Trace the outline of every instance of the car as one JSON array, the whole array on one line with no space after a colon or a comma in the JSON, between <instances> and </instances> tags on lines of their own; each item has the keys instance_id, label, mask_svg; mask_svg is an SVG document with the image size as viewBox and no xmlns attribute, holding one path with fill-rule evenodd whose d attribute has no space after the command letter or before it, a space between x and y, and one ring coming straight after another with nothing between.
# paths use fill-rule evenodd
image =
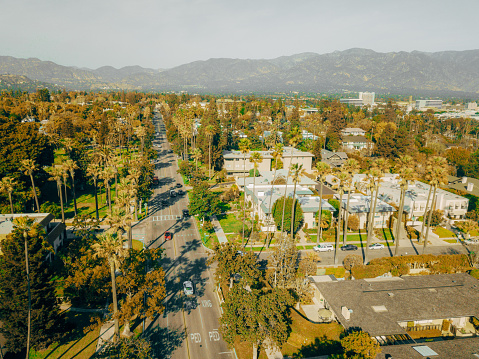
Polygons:
<instances>
[{"instance_id":1,"label":"car","mask_svg":"<svg viewBox=\"0 0 479 359\"><path fill-rule=\"evenodd\" d=\"M164 234L165 240L172 240L172 232L166 231Z\"/></svg>"},{"instance_id":2,"label":"car","mask_svg":"<svg viewBox=\"0 0 479 359\"><path fill-rule=\"evenodd\" d=\"M357 250L358 248L357 246L350 244L348 244L343 246L342 245L341 250L345 251L352 250Z\"/></svg>"},{"instance_id":3,"label":"car","mask_svg":"<svg viewBox=\"0 0 479 359\"><path fill-rule=\"evenodd\" d=\"M192 295L194 294L194 290L193 283L190 281L184 281L183 286L184 291L185 295Z\"/></svg>"},{"instance_id":4,"label":"car","mask_svg":"<svg viewBox=\"0 0 479 359\"><path fill-rule=\"evenodd\" d=\"M176 183L176 187L178 188L181 188L182 186L182 184L180 183Z\"/></svg>"},{"instance_id":5,"label":"car","mask_svg":"<svg viewBox=\"0 0 479 359\"><path fill-rule=\"evenodd\" d=\"M466 239L464 240L464 244L477 244L479 243L477 239L475 238L469 238L471 239Z\"/></svg>"},{"instance_id":6,"label":"car","mask_svg":"<svg viewBox=\"0 0 479 359\"><path fill-rule=\"evenodd\" d=\"M166 152L170 154L174 152L170 149Z\"/></svg>"},{"instance_id":7,"label":"car","mask_svg":"<svg viewBox=\"0 0 479 359\"><path fill-rule=\"evenodd\" d=\"M321 244L314 247L313 248L314 251L319 252L323 252L332 251L334 250L334 246L331 244Z\"/></svg>"},{"instance_id":8,"label":"car","mask_svg":"<svg viewBox=\"0 0 479 359\"><path fill-rule=\"evenodd\" d=\"M370 244L369 249L373 250L378 249L383 249L386 247L382 244L378 243L375 243L371 245Z\"/></svg>"},{"instance_id":9,"label":"car","mask_svg":"<svg viewBox=\"0 0 479 359\"><path fill-rule=\"evenodd\" d=\"M170 197L176 197L176 192L174 190L170 190Z\"/></svg>"},{"instance_id":10,"label":"car","mask_svg":"<svg viewBox=\"0 0 479 359\"><path fill-rule=\"evenodd\" d=\"M183 216L184 217L189 217L189 211L188 209L184 209L182 210Z\"/></svg>"},{"instance_id":11,"label":"car","mask_svg":"<svg viewBox=\"0 0 479 359\"><path fill-rule=\"evenodd\" d=\"M180 190L177 191L177 193L180 197L181 196L184 194L184 191L180 189Z\"/></svg>"}]
</instances>

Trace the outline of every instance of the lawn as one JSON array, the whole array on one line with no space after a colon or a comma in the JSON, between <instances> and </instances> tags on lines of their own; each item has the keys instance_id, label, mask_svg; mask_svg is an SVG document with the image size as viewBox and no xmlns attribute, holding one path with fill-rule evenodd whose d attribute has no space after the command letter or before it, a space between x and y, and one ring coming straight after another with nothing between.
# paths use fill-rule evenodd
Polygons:
<instances>
[{"instance_id":1,"label":"lawn","mask_svg":"<svg viewBox=\"0 0 479 359\"><path fill-rule=\"evenodd\" d=\"M457 240L453 239L444 239L443 241L448 243L452 243L453 244L458 243Z\"/></svg>"},{"instance_id":2,"label":"lawn","mask_svg":"<svg viewBox=\"0 0 479 359\"><path fill-rule=\"evenodd\" d=\"M197 223L197 227L199 231L201 240L206 247L212 249L215 243L219 243L218 240L217 236L214 230L208 231L203 230L203 229L199 220L196 216L194 217Z\"/></svg>"},{"instance_id":3,"label":"lawn","mask_svg":"<svg viewBox=\"0 0 479 359\"><path fill-rule=\"evenodd\" d=\"M227 233L234 233L236 234L241 232L243 226L243 222L239 220L236 214L232 213L227 213L229 214L224 214L217 216L222 227L224 232Z\"/></svg>"},{"instance_id":4,"label":"lawn","mask_svg":"<svg viewBox=\"0 0 479 359\"><path fill-rule=\"evenodd\" d=\"M67 312L66 314L68 323L74 324L74 329L70 331L65 340L59 343L53 343L49 348L37 352L32 349L29 358L34 359L41 359L45 358L52 359L68 359L72 358L79 359L89 359L95 352L99 334L99 327L94 328L96 329L87 328L90 324L90 319L91 315L87 313Z\"/></svg>"},{"instance_id":5,"label":"lawn","mask_svg":"<svg viewBox=\"0 0 479 359\"><path fill-rule=\"evenodd\" d=\"M324 267L322 268L318 268L318 272L321 272L321 275L333 275L337 278L344 278L346 272L344 268L342 267Z\"/></svg>"},{"instance_id":6,"label":"lawn","mask_svg":"<svg viewBox=\"0 0 479 359\"><path fill-rule=\"evenodd\" d=\"M138 250L142 250L143 248L143 242L139 241L140 240L133 239L132 242L133 249Z\"/></svg>"},{"instance_id":7,"label":"lawn","mask_svg":"<svg viewBox=\"0 0 479 359\"><path fill-rule=\"evenodd\" d=\"M433 233L437 234L440 238L447 238L456 237L456 235L451 231L445 228L441 227L436 227L433 231Z\"/></svg>"},{"instance_id":8,"label":"lawn","mask_svg":"<svg viewBox=\"0 0 479 359\"><path fill-rule=\"evenodd\" d=\"M384 228L380 229L375 229L375 233L379 238L380 239L388 241L386 242L392 241L394 240L394 236L391 229L387 228Z\"/></svg>"}]
</instances>

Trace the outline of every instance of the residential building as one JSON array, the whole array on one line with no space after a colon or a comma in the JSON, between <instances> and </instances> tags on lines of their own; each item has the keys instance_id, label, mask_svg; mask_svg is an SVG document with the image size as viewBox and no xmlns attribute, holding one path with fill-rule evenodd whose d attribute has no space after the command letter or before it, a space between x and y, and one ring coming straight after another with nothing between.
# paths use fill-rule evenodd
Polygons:
<instances>
[{"instance_id":1,"label":"residential building","mask_svg":"<svg viewBox=\"0 0 479 359\"><path fill-rule=\"evenodd\" d=\"M479 198L479 180L471 177L462 177L448 176L448 188L464 192L465 193L471 194Z\"/></svg>"},{"instance_id":2,"label":"residential building","mask_svg":"<svg viewBox=\"0 0 479 359\"><path fill-rule=\"evenodd\" d=\"M272 135L272 132L270 131L264 131L262 136L259 136L259 138L262 142L263 141L267 138ZM283 142L283 136L282 138L283 132L279 131L277 131L276 133L277 139L280 141L278 142Z\"/></svg>"},{"instance_id":3,"label":"residential building","mask_svg":"<svg viewBox=\"0 0 479 359\"><path fill-rule=\"evenodd\" d=\"M317 140L319 137L313 134L312 133L305 130L302 130L302 136L303 140Z\"/></svg>"},{"instance_id":4,"label":"residential building","mask_svg":"<svg viewBox=\"0 0 479 359\"><path fill-rule=\"evenodd\" d=\"M370 211L371 197L361 194L343 194L342 210L343 219L346 211L348 212L348 216L355 215L359 218L359 229L367 229L368 219ZM376 205L374 219L374 228L388 228L388 222L390 218L396 210L395 208L382 200L378 199ZM348 196L350 196L349 207L347 207L347 202ZM340 198L339 194L335 194L336 199Z\"/></svg>"},{"instance_id":5,"label":"residential building","mask_svg":"<svg viewBox=\"0 0 479 359\"><path fill-rule=\"evenodd\" d=\"M374 106L375 102L375 93L373 92L359 92L359 97L354 99L350 98L340 99L340 103L349 105L360 106L366 106L364 105Z\"/></svg>"},{"instance_id":6,"label":"residential building","mask_svg":"<svg viewBox=\"0 0 479 359\"><path fill-rule=\"evenodd\" d=\"M344 136L365 136L366 132L366 131L360 128L346 128L341 131L341 135Z\"/></svg>"},{"instance_id":7,"label":"residential building","mask_svg":"<svg viewBox=\"0 0 479 359\"><path fill-rule=\"evenodd\" d=\"M340 103L343 104L357 106L363 106L363 100L360 98L354 98L356 99L351 98L347 98L345 99L340 99Z\"/></svg>"},{"instance_id":8,"label":"residential building","mask_svg":"<svg viewBox=\"0 0 479 359\"><path fill-rule=\"evenodd\" d=\"M333 152L325 149L321 149L321 161L326 163L330 165L333 168L337 168L342 166L348 158L347 154L344 152Z\"/></svg>"},{"instance_id":9,"label":"residential building","mask_svg":"<svg viewBox=\"0 0 479 359\"><path fill-rule=\"evenodd\" d=\"M308 115L314 114L318 112L318 109L316 108L303 108L299 111L302 111L305 116Z\"/></svg>"},{"instance_id":10,"label":"residential building","mask_svg":"<svg viewBox=\"0 0 479 359\"><path fill-rule=\"evenodd\" d=\"M49 213L27 213L25 214L0 214L0 242L13 230L14 226L13 219L26 216L34 219L34 222L40 224L45 231L46 236L45 240L53 247L55 254L61 245L63 245L65 239L66 229L65 225L61 222L53 222L54 216ZM52 260L52 255L50 252L47 257Z\"/></svg>"},{"instance_id":11,"label":"residential building","mask_svg":"<svg viewBox=\"0 0 479 359\"><path fill-rule=\"evenodd\" d=\"M314 156L313 154L309 152L301 151L293 147L284 146L283 151L283 155L282 159L283 163L283 168L289 168L291 163L295 163L302 164L304 170L310 172L312 169L312 160Z\"/></svg>"},{"instance_id":12,"label":"residential building","mask_svg":"<svg viewBox=\"0 0 479 359\"><path fill-rule=\"evenodd\" d=\"M443 104L443 102L442 100L432 99L427 99L425 100L416 100L416 109L420 110L426 108L434 108L441 109Z\"/></svg>"},{"instance_id":13,"label":"residential building","mask_svg":"<svg viewBox=\"0 0 479 359\"><path fill-rule=\"evenodd\" d=\"M253 167L253 163L249 161L251 155L254 151L251 151L243 155L240 151L235 150L231 151L227 151L223 151L224 165L228 176L243 176L245 172L248 173ZM259 172L266 171L270 171L272 158L271 151L256 151L260 153L263 159L261 163L258 164L258 168Z\"/></svg>"},{"instance_id":14,"label":"residential building","mask_svg":"<svg viewBox=\"0 0 479 359\"><path fill-rule=\"evenodd\" d=\"M358 151L365 150L369 150L373 148L373 143L363 136L343 136L342 141L342 143L343 149L348 150L353 150Z\"/></svg>"},{"instance_id":15,"label":"residential building","mask_svg":"<svg viewBox=\"0 0 479 359\"><path fill-rule=\"evenodd\" d=\"M382 345L386 346L391 344L414 343L410 335L414 332L438 331L439 335L474 336L478 334L471 322L472 317L479 318L479 281L465 273L417 276L385 277L344 281L336 281L332 280L324 281L320 277L310 277L314 291L314 302L318 303L318 307L327 310L331 318L338 321L345 329L360 328L374 338ZM383 348L383 354L388 352L389 346ZM478 348L476 342L476 353Z\"/></svg>"},{"instance_id":16,"label":"residential building","mask_svg":"<svg viewBox=\"0 0 479 359\"><path fill-rule=\"evenodd\" d=\"M276 185L294 185L293 178L290 176L288 176L288 169L278 169L275 176L275 171L260 171L260 176L256 177L257 178L251 177L239 177L236 179L236 183L239 189L243 190L245 182L247 186L253 184L254 181L256 185L272 185L273 179ZM317 182L306 176L303 175L299 177L297 184L302 186L313 187L317 186Z\"/></svg>"}]
</instances>

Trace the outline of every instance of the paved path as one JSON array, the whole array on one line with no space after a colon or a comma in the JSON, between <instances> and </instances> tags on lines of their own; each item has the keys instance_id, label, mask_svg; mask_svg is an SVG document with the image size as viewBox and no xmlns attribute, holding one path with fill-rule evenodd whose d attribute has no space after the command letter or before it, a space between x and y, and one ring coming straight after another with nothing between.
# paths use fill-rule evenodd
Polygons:
<instances>
[{"instance_id":1,"label":"paved path","mask_svg":"<svg viewBox=\"0 0 479 359\"><path fill-rule=\"evenodd\" d=\"M211 221L214 227L214 230L218 238L219 244L228 243L227 237L226 236L222 228L220 223L217 218L216 215L214 215L210 217L211 219Z\"/></svg>"},{"instance_id":2,"label":"paved path","mask_svg":"<svg viewBox=\"0 0 479 359\"><path fill-rule=\"evenodd\" d=\"M114 333L114 323L113 321L109 321L102 325L100 332L99 339L97 344L96 351L97 352L101 351L106 343L111 341L113 337Z\"/></svg>"}]
</instances>

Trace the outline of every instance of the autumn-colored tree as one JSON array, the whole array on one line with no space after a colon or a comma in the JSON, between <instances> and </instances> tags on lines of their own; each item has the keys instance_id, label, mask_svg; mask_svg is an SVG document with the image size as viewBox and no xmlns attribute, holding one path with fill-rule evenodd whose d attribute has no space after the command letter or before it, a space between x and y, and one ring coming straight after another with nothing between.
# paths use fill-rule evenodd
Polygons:
<instances>
[{"instance_id":1,"label":"autumn-colored tree","mask_svg":"<svg viewBox=\"0 0 479 359\"><path fill-rule=\"evenodd\" d=\"M2 178L1 182L0 183L0 192L5 193L6 193L9 199L11 212L12 216L14 214L14 210L13 203L12 195L15 189L18 185L18 184L14 179L14 178L6 176L6 177Z\"/></svg>"},{"instance_id":2,"label":"autumn-colored tree","mask_svg":"<svg viewBox=\"0 0 479 359\"><path fill-rule=\"evenodd\" d=\"M379 344L376 340L372 338L366 333L362 331L353 331L341 339L341 344L345 352L350 359L353 355L360 355L361 358L368 359L374 359L381 351Z\"/></svg>"}]
</instances>

